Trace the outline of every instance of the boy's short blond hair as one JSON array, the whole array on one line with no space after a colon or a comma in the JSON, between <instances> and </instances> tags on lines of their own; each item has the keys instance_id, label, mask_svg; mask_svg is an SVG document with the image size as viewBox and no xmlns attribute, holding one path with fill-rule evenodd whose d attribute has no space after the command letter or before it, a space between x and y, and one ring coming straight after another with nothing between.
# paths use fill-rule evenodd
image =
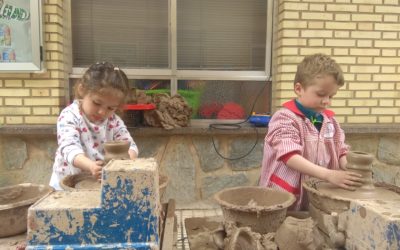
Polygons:
<instances>
[{"instance_id":1,"label":"boy's short blond hair","mask_svg":"<svg viewBox=\"0 0 400 250\"><path fill-rule=\"evenodd\" d=\"M344 80L343 73L340 66L336 62L336 61L329 56L324 54L314 54L305 57L302 61L297 67L297 71L295 76L294 83L295 85L298 81L304 88L312 84L312 80L318 75L330 75L334 77L338 86L344 86Z\"/></svg>"}]
</instances>

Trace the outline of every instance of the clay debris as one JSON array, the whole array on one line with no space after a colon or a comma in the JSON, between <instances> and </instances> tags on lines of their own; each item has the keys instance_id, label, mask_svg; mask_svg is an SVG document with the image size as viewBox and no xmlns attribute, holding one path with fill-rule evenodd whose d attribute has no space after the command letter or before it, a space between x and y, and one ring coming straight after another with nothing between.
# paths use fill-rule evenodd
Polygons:
<instances>
[{"instance_id":1,"label":"clay debris","mask_svg":"<svg viewBox=\"0 0 400 250\"><path fill-rule=\"evenodd\" d=\"M250 250L277 250L278 247L274 240L275 233L260 234L252 231L250 227L239 227L234 223L228 222L224 222L224 224L213 232L212 233L213 242L218 249L231 250L241 249Z\"/></svg>"},{"instance_id":2,"label":"clay debris","mask_svg":"<svg viewBox=\"0 0 400 250\"><path fill-rule=\"evenodd\" d=\"M160 94L154 94L152 97L152 102L158 107L154 110L144 111L144 117L145 123L150 126L157 127L162 127L168 130L176 128L184 127L188 126L190 121L190 117L192 113L192 108L188 104L184 98L178 94L171 97L167 94L164 93Z\"/></svg>"}]
</instances>

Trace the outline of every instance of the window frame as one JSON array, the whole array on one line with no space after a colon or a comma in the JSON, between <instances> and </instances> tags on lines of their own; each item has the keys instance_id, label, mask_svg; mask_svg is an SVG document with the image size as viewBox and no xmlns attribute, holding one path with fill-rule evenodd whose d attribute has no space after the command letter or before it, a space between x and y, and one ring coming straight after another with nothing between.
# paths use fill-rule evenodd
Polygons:
<instances>
[{"instance_id":1,"label":"window frame","mask_svg":"<svg viewBox=\"0 0 400 250\"><path fill-rule=\"evenodd\" d=\"M31 37L32 59L30 62L0 62L0 72L20 73L23 72L39 72L44 71L44 61L43 57L44 53L43 48L43 23L42 0L29 0L30 4L30 8L31 22L30 21Z\"/></svg>"},{"instance_id":2,"label":"window frame","mask_svg":"<svg viewBox=\"0 0 400 250\"><path fill-rule=\"evenodd\" d=\"M169 0L168 9L169 33L169 42L168 46L169 50L169 69L153 69L131 68L122 68L127 75L129 79L169 79L171 86L170 94L173 95L177 94L178 90L178 80L222 80L241 81L245 80L250 81L264 81L269 82L271 81L272 67L272 52L273 30L273 13L275 0L267 0L266 21L265 67L263 71L256 71L212 70L179 70L177 67L177 0ZM72 71L69 77L72 78L78 78L82 76L86 68L72 66ZM203 124L203 119L197 119L202 121Z\"/></svg>"}]
</instances>

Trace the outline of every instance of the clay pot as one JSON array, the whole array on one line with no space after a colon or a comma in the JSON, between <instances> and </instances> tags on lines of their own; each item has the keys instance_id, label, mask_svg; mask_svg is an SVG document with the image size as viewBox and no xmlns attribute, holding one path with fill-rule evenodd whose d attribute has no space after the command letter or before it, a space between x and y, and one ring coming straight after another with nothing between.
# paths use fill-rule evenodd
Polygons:
<instances>
[{"instance_id":1,"label":"clay pot","mask_svg":"<svg viewBox=\"0 0 400 250\"><path fill-rule=\"evenodd\" d=\"M111 159L122 160L129 160L130 158L128 151L129 151L130 143L129 141L109 141L104 143L104 148L105 152L104 161L106 165Z\"/></svg>"},{"instance_id":2,"label":"clay pot","mask_svg":"<svg viewBox=\"0 0 400 250\"><path fill-rule=\"evenodd\" d=\"M238 227L250 227L253 232L264 234L271 232L275 232L284 220L286 216L287 208L295 202L295 196L292 194L287 192L261 187L249 186L247 187L237 187L225 189L215 194L214 198L219 205L221 206L225 223L233 223Z\"/></svg>"},{"instance_id":3,"label":"clay pot","mask_svg":"<svg viewBox=\"0 0 400 250\"><path fill-rule=\"evenodd\" d=\"M17 185L9 186L0 188L0 237L8 237L14 235L21 234L27 230L27 216L28 208L34 203L42 197L53 191L51 187L43 185L39 185L30 183L23 183Z\"/></svg>"},{"instance_id":4,"label":"clay pot","mask_svg":"<svg viewBox=\"0 0 400 250\"><path fill-rule=\"evenodd\" d=\"M357 173L361 175L362 180L363 184L360 188L361 189L374 189L373 181L372 176L372 163L374 159L375 158L371 155L363 152L355 151L350 151L347 155L347 160L348 162L346 166L349 171L352 171Z\"/></svg>"}]
</instances>

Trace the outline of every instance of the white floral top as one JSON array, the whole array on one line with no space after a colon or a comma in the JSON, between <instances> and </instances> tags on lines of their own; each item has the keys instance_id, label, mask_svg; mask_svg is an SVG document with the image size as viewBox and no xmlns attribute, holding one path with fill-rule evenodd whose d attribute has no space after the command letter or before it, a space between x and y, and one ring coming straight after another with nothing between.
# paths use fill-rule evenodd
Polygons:
<instances>
[{"instance_id":1,"label":"white floral top","mask_svg":"<svg viewBox=\"0 0 400 250\"><path fill-rule=\"evenodd\" d=\"M75 100L72 104L66 107L61 113L58 118L57 125L57 134L58 148L56 152L54 165L53 166L53 171L49 185L58 190L62 190L59 183L65 176L80 173L80 169L73 166L74 158L79 154L83 153L92 160L104 160L104 150L103 146L104 142L116 140L127 140L131 142L130 148L138 154L138 149L135 143L121 118L115 114L100 124L91 123L80 110L79 105L79 101Z\"/></svg>"}]
</instances>

